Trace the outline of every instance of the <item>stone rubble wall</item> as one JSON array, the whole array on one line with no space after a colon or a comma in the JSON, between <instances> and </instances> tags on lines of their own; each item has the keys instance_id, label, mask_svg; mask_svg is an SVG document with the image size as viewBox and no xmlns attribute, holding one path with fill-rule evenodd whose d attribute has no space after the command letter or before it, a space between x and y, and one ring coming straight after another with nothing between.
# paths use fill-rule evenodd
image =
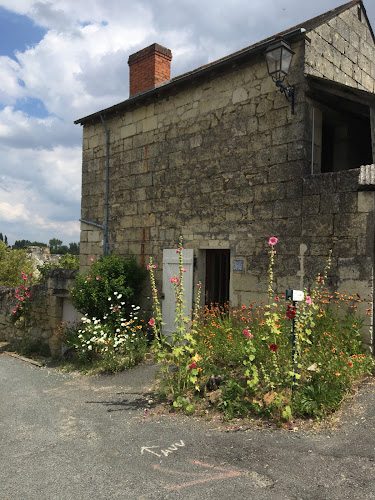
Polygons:
<instances>
[{"instance_id":1,"label":"stone rubble wall","mask_svg":"<svg viewBox=\"0 0 375 500\"><path fill-rule=\"evenodd\" d=\"M61 269L51 270L47 281L41 285L36 285L32 287L33 294L31 299L32 307L25 316L25 322L22 318L14 323L14 315L12 311L16 306L18 301L15 297L15 288L0 287L0 341L6 341L19 345L26 341L32 343L48 343L63 320L63 303L67 298L69 294L69 287L73 277L72 271Z\"/></svg>"}]
</instances>

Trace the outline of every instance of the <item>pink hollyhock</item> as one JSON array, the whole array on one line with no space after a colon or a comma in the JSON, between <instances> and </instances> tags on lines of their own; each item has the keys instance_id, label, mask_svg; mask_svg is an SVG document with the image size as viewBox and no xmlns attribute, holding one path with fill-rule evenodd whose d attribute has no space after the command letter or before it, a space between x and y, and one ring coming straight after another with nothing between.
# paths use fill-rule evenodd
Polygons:
<instances>
[{"instance_id":1,"label":"pink hollyhock","mask_svg":"<svg viewBox=\"0 0 375 500\"><path fill-rule=\"evenodd\" d=\"M268 242L269 245L276 245L278 243L278 239L275 237L270 237L269 241Z\"/></svg>"},{"instance_id":2,"label":"pink hollyhock","mask_svg":"<svg viewBox=\"0 0 375 500\"><path fill-rule=\"evenodd\" d=\"M16 311L18 310L14 309L12 311L14 314L18 312Z\"/></svg>"},{"instance_id":3,"label":"pink hollyhock","mask_svg":"<svg viewBox=\"0 0 375 500\"><path fill-rule=\"evenodd\" d=\"M96 259L93 257L90 258L91 262L92 262Z\"/></svg>"},{"instance_id":4,"label":"pink hollyhock","mask_svg":"<svg viewBox=\"0 0 375 500\"><path fill-rule=\"evenodd\" d=\"M197 364L198 363L194 362L190 365L189 366L190 371L191 370L195 368L196 368Z\"/></svg>"},{"instance_id":5,"label":"pink hollyhock","mask_svg":"<svg viewBox=\"0 0 375 500\"><path fill-rule=\"evenodd\" d=\"M306 301L307 304L311 305L312 301L311 296L307 296Z\"/></svg>"},{"instance_id":6,"label":"pink hollyhock","mask_svg":"<svg viewBox=\"0 0 375 500\"><path fill-rule=\"evenodd\" d=\"M150 269L150 265L147 265L147 271L151 270Z\"/></svg>"},{"instance_id":7,"label":"pink hollyhock","mask_svg":"<svg viewBox=\"0 0 375 500\"><path fill-rule=\"evenodd\" d=\"M243 331L243 335L247 338L249 338L250 335L248 330L244 329Z\"/></svg>"},{"instance_id":8,"label":"pink hollyhock","mask_svg":"<svg viewBox=\"0 0 375 500\"><path fill-rule=\"evenodd\" d=\"M98 276L97 275L96 280L99 280L101 278Z\"/></svg>"},{"instance_id":9,"label":"pink hollyhock","mask_svg":"<svg viewBox=\"0 0 375 500\"><path fill-rule=\"evenodd\" d=\"M151 318L148 323L151 327L152 326L156 323L155 322L154 318Z\"/></svg>"}]
</instances>

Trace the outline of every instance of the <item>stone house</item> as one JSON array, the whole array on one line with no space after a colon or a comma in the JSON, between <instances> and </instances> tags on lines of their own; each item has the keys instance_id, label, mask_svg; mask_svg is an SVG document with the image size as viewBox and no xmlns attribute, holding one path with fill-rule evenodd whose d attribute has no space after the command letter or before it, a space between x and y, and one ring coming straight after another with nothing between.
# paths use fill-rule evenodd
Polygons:
<instances>
[{"instance_id":1,"label":"stone house","mask_svg":"<svg viewBox=\"0 0 375 500\"><path fill-rule=\"evenodd\" d=\"M88 266L90 257L112 251L117 254L133 253L144 265L152 255L157 267L167 333L173 302L170 278L177 266L175 249L181 234L184 241L184 257L187 269L187 307L193 302L193 284L201 280L204 303L229 301L233 306L262 299L267 292L268 240L271 235L278 238L275 272L276 288L281 295L288 288L310 287L325 265L329 249L334 250L328 283L341 293L356 294L369 301L360 306L371 311L366 317L365 342L372 346L374 269L375 107L375 39L362 0L353 0L327 13L186 74L170 79L171 51L156 43L130 56L130 97L123 102L75 121L83 126L83 156L81 246L81 268ZM264 53L281 38L294 52L289 75L278 88L268 72ZM290 101L293 88L295 101L293 110Z\"/></svg>"}]
</instances>

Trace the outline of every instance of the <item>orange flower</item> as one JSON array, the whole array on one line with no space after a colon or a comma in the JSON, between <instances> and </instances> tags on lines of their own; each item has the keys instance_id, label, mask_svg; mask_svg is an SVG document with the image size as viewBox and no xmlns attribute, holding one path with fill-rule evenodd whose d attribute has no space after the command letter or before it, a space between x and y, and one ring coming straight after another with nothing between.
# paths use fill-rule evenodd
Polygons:
<instances>
[{"instance_id":1,"label":"orange flower","mask_svg":"<svg viewBox=\"0 0 375 500\"><path fill-rule=\"evenodd\" d=\"M246 309L246 306L244 305L242 305L242 309Z\"/></svg>"},{"instance_id":2,"label":"orange flower","mask_svg":"<svg viewBox=\"0 0 375 500\"><path fill-rule=\"evenodd\" d=\"M348 362L348 365L349 367L353 367L353 363L352 362Z\"/></svg>"}]
</instances>

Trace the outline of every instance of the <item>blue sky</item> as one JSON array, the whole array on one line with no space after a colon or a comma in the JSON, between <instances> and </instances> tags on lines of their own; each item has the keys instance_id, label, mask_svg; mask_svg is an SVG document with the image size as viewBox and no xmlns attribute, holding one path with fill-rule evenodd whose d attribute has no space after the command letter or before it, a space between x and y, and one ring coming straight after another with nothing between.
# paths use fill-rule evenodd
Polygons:
<instances>
[{"instance_id":1,"label":"blue sky","mask_svg":"<svg viewBox=\"0 0 375 500\"><path fill-rule=\"evenodd\" d=\"M295 0L230 0L118 0L0 0L0 232L7 235L10 245L20 238L47 242L55 236L67 243L79 240L80 195L81 185L81 128L72 122L77 119L124 100L128 98L128 56L152 43L157 42L173 50L172 76L178 75L226 55L345 3L340 0L317 0L310 2ZM370 21L375 29L375 0L364 0Z\"/></svg>"}]
</instances>

